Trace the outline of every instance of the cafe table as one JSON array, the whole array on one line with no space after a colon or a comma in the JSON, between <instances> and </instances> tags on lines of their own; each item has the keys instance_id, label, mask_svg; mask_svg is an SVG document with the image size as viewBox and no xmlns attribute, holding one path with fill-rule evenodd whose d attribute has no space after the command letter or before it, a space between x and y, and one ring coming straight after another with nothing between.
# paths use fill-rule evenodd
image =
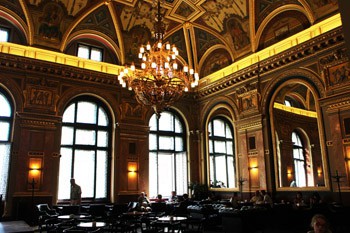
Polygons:
<instances>
[{"instance_id":1,"label":"cafe table","mask_svg":"<svg viewBox=\"0 0 350 233\"><path fill-rule=\"evenodd\" d=\"M159 228L163 228L163 231L166 232L166 231L171 232L175 232L175 229L177 229L177 232L181 232L181 222L187 220L187 217L177 216L164 216L159 218L158 218L155 224L155 227Z\"/></svg>"},{"instance_id":2,"label":"cafe table","mask_svg":"<svg viewBox=\"0 0 350 233\"><path fill-rule=\"evenodd\" d=\"M73 219L77 220L84 219L92 216L88 215L77 215L71 214L69 215L60 215L59 214L58 219L65 220L69 220Z\"/></svg>"},{"instance_id":3,"label":"cafe table","mask_svg":"<svg viewBox=\"0 0 350 233\"><path fill-rule=\"evenodd\" d=\"M106 222L102 222L98 221L97 222L93 221L89 222L81 222L77 224L77 227L82 228L99 228L106 227L107 225L107 223Z\"/></svg>"}]
</instances>

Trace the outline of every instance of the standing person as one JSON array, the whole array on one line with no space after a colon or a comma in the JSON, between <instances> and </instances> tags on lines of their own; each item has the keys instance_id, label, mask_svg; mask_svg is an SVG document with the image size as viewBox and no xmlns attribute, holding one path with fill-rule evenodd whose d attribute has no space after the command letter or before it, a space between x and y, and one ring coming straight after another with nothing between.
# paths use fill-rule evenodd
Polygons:
<instances>
[{"instance_id":1,"label":"standing person","mask_svg":"<svg viewBox=\"0 0 350 233\"><path fill-rule=\"evenodd\" d=\"M82 195L81 187L75 183L75 179L73 178L71 178L70 181L71 185L70 200L70 204L73 205L80 205L81 203L81 193Z\"/></svg>"},{"instance_id":2,"label":"standing person","mask_svg":"<svg viewBox=\"0 0 350 233\"><path fill-rule=\"evenodd\" d=\"M330 229L329 228L329 223L327 219L324 215L319 214L315 214L317 215L314 215L311 221L311 228L312 226L313 230L307 232L310 233L332 233Z\"/></svg>"}]
</instances>

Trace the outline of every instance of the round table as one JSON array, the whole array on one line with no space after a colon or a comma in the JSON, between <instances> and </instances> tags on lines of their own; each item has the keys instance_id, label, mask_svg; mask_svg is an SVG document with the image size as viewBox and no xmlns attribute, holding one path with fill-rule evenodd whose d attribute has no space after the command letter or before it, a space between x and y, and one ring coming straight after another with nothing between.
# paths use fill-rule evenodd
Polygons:
<instances>
[{"instance_id":1,"label":"round table","mask_svg":"<svg viewBox=\"0 0 350 233\"><path fill-rule=\"evenodd\" d=\"M179 221L183 221L187 219L187 217L175 216L164 216L159 218L158 217L158 221L171 222L171 221L175 222Z\"/></svg>"},{"instance_id":2,"label":"round table","mask_svg":"<svg viewBox=\"0 0 350 233\"><path fill-rule=\"evenodd\" d=\"M83 219L91 216L87 215L76 215L70 214L72 215L60 215L59 214L58 219L66 220L73 219Z\"/></svg>"},{"instance_id":3,"label":"round table","mask_svg":"<svg viewBox=\"0 0 350 233\"><path fill-rule=\"evenodd\" d=\"M84 228L98 228L107 226L107 223L103 222L80 222L77 226L77 227Z\"/></svg>"}]
</instances>

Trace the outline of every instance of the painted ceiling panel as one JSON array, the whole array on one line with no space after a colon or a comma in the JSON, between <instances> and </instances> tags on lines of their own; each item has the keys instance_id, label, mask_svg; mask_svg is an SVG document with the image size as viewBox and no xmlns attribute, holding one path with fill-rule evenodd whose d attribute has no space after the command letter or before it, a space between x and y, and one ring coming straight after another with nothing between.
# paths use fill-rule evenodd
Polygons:
<instances>
[{"instance_id":1,"label":"painted ceiling panel","mask_svg":"<svg viewBox=\"0 0 350 233\"><path fill-rule=\"evenodd\" d=\"M289 36L311 25L318 20L337 13L338 5L336 0L160 0L161 6L161 12L164 17L163 21L166 29L165 38L178 47L181 57L185 60L195 61L197 64L189 64L203 72L200 76L207 75L228 62L235 61L253 52L256 47L262 48L275 43L285 36ZM140 45L152 40L156 11L156 0L23 0L0 0L0 11L10 11L16 13L16 19L21 18L31 32L28 34L35 45L55 50L59 49L63 50L68 37L79 30L92 29L113 39L117 47L121 49L120 53L126 64L137 60L138 49ZM295 12L294 16L281 12ZM215 64L212 68L208 68L210 64Z\"/></svg>"}]
</instances>

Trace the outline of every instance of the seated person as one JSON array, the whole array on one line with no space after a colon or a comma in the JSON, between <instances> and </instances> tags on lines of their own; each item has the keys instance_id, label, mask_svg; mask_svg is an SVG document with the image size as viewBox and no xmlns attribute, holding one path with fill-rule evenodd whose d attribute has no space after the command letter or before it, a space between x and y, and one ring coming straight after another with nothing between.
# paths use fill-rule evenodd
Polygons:
<instances>
[{"instance_id":1,"label":"seated person","mask_svg":"<svg viewBox=\"0 0 350 233\"><path fill-rule=\"evenodd\" d=\"M158 203L164 202L164 201L161 194L158 194L156 199L155 202Z\"/></svg>"},{"instance_id":2,"label":"seated person","mask_svg":"<svg viewBox=\"0 0 350 233\"><path fill-rule=\"evenodd\" d=\"M236 192L234 192L232 197L230 199L230 203L233 208L238 208L239 204L238 193Z\"/></svg>"},{"instance_id":3,"label":"seated person","mask_svg":"<svg viewBox=\"0 0 350 233\"><path fill-rule=\"evenodd\" d=\"M138 201L140 209L140 211L151 211L150 204L150 202L148 198L147 199L147 194L145 192L141 192L140 196L138 197Z\"/></svg>"},{"instance_id":4,"label":"seated person","mask_svg":"<svg viewBox=\"0 0 350 233\"><path fill-rule=\"evenodd\" d=\"M329 228L329 224L327 219L324 215L318 214L317 214L313 216L311 222L311 228L312 226L313 230L307 232L310 233L332 233Z\"/></svg>"},{"instance_id":5,"label":"seated person","mask_svg":"<svg viewBox=\"0 0 350 233\"><path fill-rule=\"evenodd\" d=\"M310 207L313 208L320 206L321 203L322 205L322 201L319 193L317 192L313 192L312 196L310 198Z\"/></svg>"},{"instance_id":6,"label":"seated person","mask_svg":"<svg viewBox=\"0 0 350 233\"><path fill-rule=\"evenodd\" d=\"M187 208L188 206L193 204L193 203L189 198L188 194L187 193L183 194L182 198L184 199L179 203L178 210L179 211L182 213L186 212L187 210Z\"/></svg>"},{"instance_id":7,"label":"seated person","mask_svg":"<svg viewBox=\"0 0 350 233\"><path fill-rule=\"evenodd\" d=\"M172 203L177 202L178 202L178 198L176 192L177 191L173 191L172 190L171 195L169 199L169 202L174 202Z\"/></svg>"},{"instance_id":8,"label":"seated person","mask_svg":"<svg viewBox=\"0 0 350 233\"><path fill-rule=\"evenodd\" d=\"M295 207L298 207L305 206L305 204L302 193L299 191L296 193L296 195L293 202Z\"/></svg>"},{"instance_id":9,"label":"seated person","mask_svg":"<svg viewBox=\"0 0 350 233\"><path fill-rule=\"evenodd\" d=\"M271 197L269 195L265 190L261 190L260 192L263 198L263 202L264 204L268 204L272 207L273 206L273 202Z\"/></svg>"},{"instance_id":10,"label":"seated person","mask_svg":"<svg viewBox=\"0 0 350 233\"><path fill-rule=\"evenodd\" d=\"M251 203L255 204L259 204L263 203L263 199L262 195L261 195L259 190L256 190L254 195L250 200Z\"/></svg>"}]
</instances>

